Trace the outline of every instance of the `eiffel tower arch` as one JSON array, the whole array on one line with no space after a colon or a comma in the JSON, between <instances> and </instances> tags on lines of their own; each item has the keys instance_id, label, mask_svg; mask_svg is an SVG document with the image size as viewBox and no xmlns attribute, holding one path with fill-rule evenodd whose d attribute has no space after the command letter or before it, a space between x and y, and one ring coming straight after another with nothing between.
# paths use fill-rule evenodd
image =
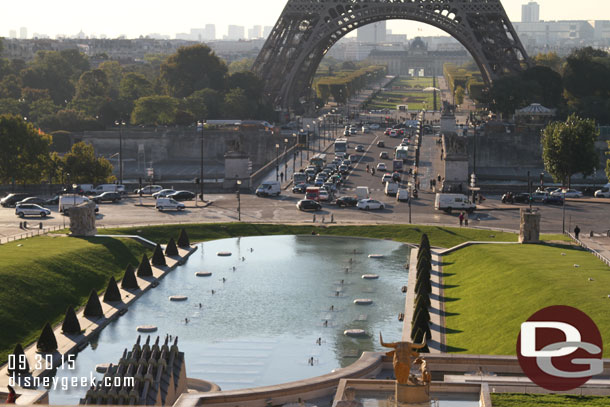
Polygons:
<instances>
[{"instance_id":1,"label":"eiffel tower arch","mask_svg":"<svg viewBox=\"0 0 610 407\"><path fill-rule=\"evenodd\" d=\"M520 71L523 64L529 64L527 55L502 5L500 0L289 0L254 64L254 70L264 81L266 95L280 108L297 108L310 97L313 77L322 59L334 44L350 32L365 25L383 20L400 19L417 21L437 27L455 38L468 50L480 69L487 84L499 77Z\"/></svg>"}]
</instances>

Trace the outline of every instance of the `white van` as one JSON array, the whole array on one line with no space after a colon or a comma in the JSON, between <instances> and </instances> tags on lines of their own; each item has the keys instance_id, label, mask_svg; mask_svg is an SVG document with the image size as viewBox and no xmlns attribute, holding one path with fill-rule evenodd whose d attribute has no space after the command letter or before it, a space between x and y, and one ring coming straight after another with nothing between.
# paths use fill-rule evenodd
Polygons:
<instances>
[{"instance_id":1,"label":"white van","mask_svg":"<svg viewBox=\"0 0 610 407\"><path fill-rule=\"evenodd\" d=\"M599 190L596 191L594 195L597 198L610 198L610 183L608 183Z\"/></svg>"},{"instance_id":2,"label":"white van","mask_svg":"<svg viewBox=\"0 0 610 407\"><path fill-rule=\"evenodd\" d=\"M437 193L435 200L435 210L443 210L449 213L453 210L464 210L470 213L476 209L476 205L470 202L467 196L462 194Z\"/></svg>"},{"instance_id":3,"label":"white van","mask_svg":"<svg viewBox=\"0 0 610 407\"><path fill-rule=\"evenodd\" d=\"M399 189L398 190L396 196L397 201L402 202L408 202L409 200L409 193L408 189L401 188Z\"/></svg>"},{"instance_id":4,"label":"white van","mask_svg":"<svg viewBox=\"0 0 610 407\"><path fill-rule=\"evenodd\" d=\"M385 189L385 194L389 196L396 196L396 195L398 191L398 184L395 182L386 182Z\"/></svg>"},{"instance_id":5,"label":"white van","mask_svg":"<svg viewBox=\"0 0 610 407\"><path fill-rule=\"evenodd\" d=\"M279 196L281 192L281 184L277 181L267 181L262 184L256 189L255 194L260 197L263 196L273 196L271 195Z\"/></svg>"},{"instance_id":6,"label":"white van","mask_svg":"<svg viewBox=\"0 0 610 407\"><path fill-rule=\"evenodd\" d=\"M72 194L67 194L65 195L61 195L59 199L59 212L62 212L67 215L69 208L76 206L86 202L91 202L89 198L80 195ZM95 212L98 212L100 210L96 204Z\"/></svg>"},{"instance_id":7,"label":"white van","mask_svg":"<svg viewBox=\"0 0 610 407\"><path fill-rule=\"evenodd\" d=\"M360 200L369 198L369 191L368 187L364 186L360 186L356 188L356 195L359 201Z\"/></svg>"},{"instance_id":8,"label":"white van","mask_svg":"<svg viewBox=\"0 0 610 407\"><path fill-rule=\"evenodd\" d=\"M121 194L125 193L125 187L124 185L116 184L101 184L94 188L92 192L98 195L104 192L114 192L121 193Z\"/></svg>"},{"instance_id":9,"label":"white van","mask_svg":"<svg viewBox=\"0 0 610 407\"><path fill-rule=\"evenodd\" d=\"M85 195L86 194L90 194L94 192L94 185L92 184L82 184L78 185Z\"/></svg>"},{"instance_id":10,"label":"white van","mask_svg":"<svg viewBox=\"0 0 610 407\"><path fill-rule=\"evenodd\" d=\"M185 205L171 198L167 197L159 197L156 201L155 208L160 211L171 210L180 211L185 209Z\"/></svg>"}]
</instances>

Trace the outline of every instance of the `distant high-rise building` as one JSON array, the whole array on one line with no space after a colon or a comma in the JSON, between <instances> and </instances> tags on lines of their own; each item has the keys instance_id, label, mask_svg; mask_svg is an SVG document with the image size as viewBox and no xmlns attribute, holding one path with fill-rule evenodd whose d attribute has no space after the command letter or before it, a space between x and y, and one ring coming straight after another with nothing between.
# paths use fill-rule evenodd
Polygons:
<instances>
[{"instance_id":1,"label":"distant high-rise building","mask_svg":"<svg viewBox=\"0 0 610 407\"><path fill-rule=\"evenodd\" d=\"M16 30L9 30L9 38L15 39L16 37L17 39L17 34Z\"/></svg>"},{"instance_id":2,"label":"distant high-rise building","mask_svg":"<svg viewBox=\"0 0 610 407\"><path fill-rule=\"evenodd\" d=\"M521 22L540 22L539 13L539 4L535 2L530 2L527 4L522 5L522 17Z\"/></svg>"},{"instance_id":3,"label":"distant high-rise building","mask_svg":"<svg viewBox=\"0 0 610 407\"><path fill-rule=\"evenodd\" d=\"M382 43L386 42L386 21L382 21L378 22L369 24L357 29L357 38L358 42L362 43L375 44Z\"/></svg>"},{"instance_id":4,"label":"distant high-rise building","mask_svg":"<svg viewBox=\"0 0 610 407\"><path fill-rule=\"evenodd\" d=\"M248 30L248 38L251 39L256 39L261 38L262 34L262 26L258 25L254 25L251 29Z\"/></svg>"},{"instance_id":5,"label":"distant high-rise building","mask_svg":"<svg viewBox=\"0 0 610 407\"><path fill-rule=\"evenodd\" d=\"M216 29L215 24L206 24L205 26L203 40L212 40L212 41L216 39Z\"/></svg>"},{"instance_id":6,"label":"distant high-rise building","mask_svg":"<svg viewBox=\"0 0 610 407\"><path fill-rule=\"evenodd\" d=\"M263 30L263 38L268 38L271 33L273 29L273 26L265 26Z\"/></svg>"},{"instance_id":7,"label":"distant high-rise building","mask_svg":"<svg viewBox=\"0 0 610 407\"><path fill-rule=\"evenodd\" d=\"M21 27L20 30L20 39L27 39L27 28L25 27Z\"/></svg>"},{"instance_id":8,"label":"distant high-rise building","mask_svg":"<svg viewBox=\"0 0 610 407\"><path fill-rule=\"evenodd\" d=\"M205 30L204 28L191 28L189 37L188 39L201 42L204 40Z\"/></svg>"},{"instance_id":9,"label":"distant high-rise building","mask_svg":"<svg viewBox=\"0 0 610 407\"><path fill-rule=\"evenodd\" d=\"M227 40L237 40L244 39L245 37L245 26L229 25L228 28L228 34L226 37Z\"/></svg>"}]
</instances>

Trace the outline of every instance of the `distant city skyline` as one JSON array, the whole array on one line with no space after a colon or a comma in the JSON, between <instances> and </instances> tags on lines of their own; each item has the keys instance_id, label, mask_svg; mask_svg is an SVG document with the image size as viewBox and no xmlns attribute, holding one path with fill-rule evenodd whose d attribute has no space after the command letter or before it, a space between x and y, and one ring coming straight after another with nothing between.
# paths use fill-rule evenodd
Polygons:
<instances>
[{"instance_id":1,"label":"distant city skyline","mask_svg":"<svg viewBox=\"0 0 610 407\"><path fill-rule=\"evenodd\" d=\"M35 34L52 38L60 36L72 37L82 32L89 37L99 37L115 38L122 36L129 38L136 38L153 34L175 38L177 34L190 32L191 29L200 29L209 24L216 24L216 38L221 39L228 36L228 25L244 26L247 38L248 30L255 26L273 26L286 4L286 0L266 0L262 3L249 0L235 0L220 2L212 0L176 0L172 2L133 0L128 1L106 0L103 7L92 9L81 1L71 0L60 0L53 2L38 0L31 0L26 7L16 2L4 2L0 16L0 36L8 37L14 32L19 34L22 27L27 29L28 39ZM557 0L536 0L540 7L540 20L610 20L610 3L606 0L582 0L577 3ZM410 37L447 34L428 25L410 21L394 21L387 22L387 27L395 34L406 34ZM511 21L521 21L521 7L530 0L502 0Z\"/></svg>"}]
</instances>

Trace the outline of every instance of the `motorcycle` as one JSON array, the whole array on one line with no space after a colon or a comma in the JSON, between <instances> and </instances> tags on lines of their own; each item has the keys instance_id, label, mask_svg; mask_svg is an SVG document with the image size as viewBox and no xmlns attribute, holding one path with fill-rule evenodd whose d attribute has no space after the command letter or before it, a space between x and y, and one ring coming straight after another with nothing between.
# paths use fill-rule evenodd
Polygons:
<instances>
[{"instance_id":1,"label":"motorcycle","mask_svg":"<svg viewBox=\"0 0 610 407\"><path fill-rule=\"evenodd\" d=\"M505 193L502 197L502 203L507 204L507 203L512 204L514 203L514 197L512 193L508 192L509 193Z\"/></svg>"}]
</instances>

